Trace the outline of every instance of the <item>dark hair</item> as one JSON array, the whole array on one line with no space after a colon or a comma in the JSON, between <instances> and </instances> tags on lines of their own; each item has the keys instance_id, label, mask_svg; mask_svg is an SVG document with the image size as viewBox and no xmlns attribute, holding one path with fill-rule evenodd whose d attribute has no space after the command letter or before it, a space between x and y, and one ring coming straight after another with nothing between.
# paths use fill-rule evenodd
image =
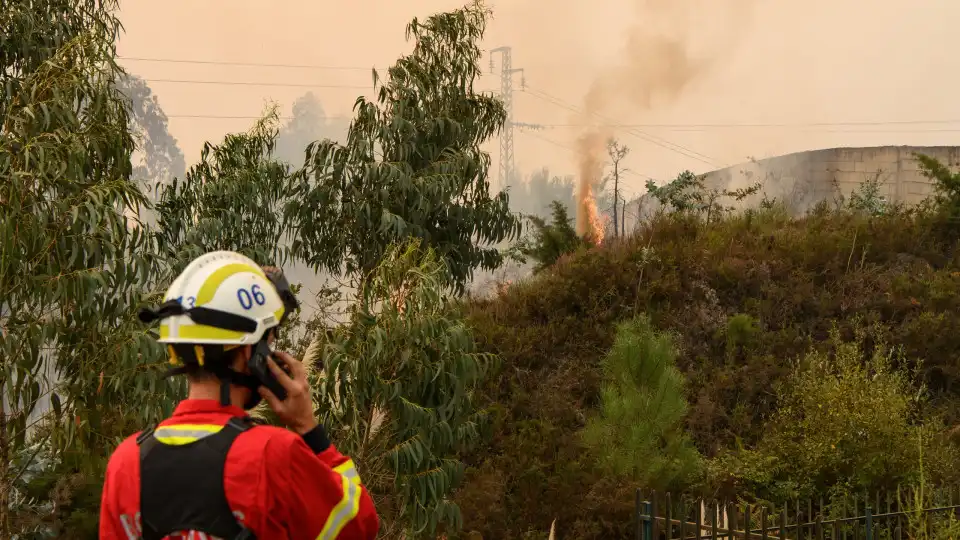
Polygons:
<instances>
[{"instance_id":1,"label":"dark hair","mask_svg":"<svg viewBox=\"0 0 960 540\"><path fill-rule=\"evenodd\" d=\"M235 361L237 353L247 345L192 344L172 344L172 350L180 367L176 368L176 373L185 374L189 380L195 381L216 378L215 374L206 367L217 365L231 364ZM267 330L267 337L271 336L276 340L278 327Z\"/></svg>"},{"instance_id":2,"label":"dark hair","mask_svg":"<svg viewBox=\"0 0 960 540\"><path fill-rule=\"evenodd\" d=\"M173 347L176 358L180 366L176 371L187 376L190 381L205 380L217 377L208 367L216 365L232 364L238 353L244 346L235 346L228 348L222 345L201 345L175 344Z\"/></svg>"}]
</instances>

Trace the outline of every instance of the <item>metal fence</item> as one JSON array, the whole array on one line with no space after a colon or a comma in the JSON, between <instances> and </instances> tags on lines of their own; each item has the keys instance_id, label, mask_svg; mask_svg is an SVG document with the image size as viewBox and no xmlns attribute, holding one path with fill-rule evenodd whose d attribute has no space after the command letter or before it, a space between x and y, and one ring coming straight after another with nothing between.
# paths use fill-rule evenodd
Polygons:
<instances>
[{"instance_id":1,"label":"metal fence","mask_svg":"<svg viewBox=\"0 0 960 540\"><path fill-rule=\"evenodd\" d=\"M669 493L636 491L636 540L764 539L801 540L888 540L960 538L960 489L951 487L928 490L898 490L894 492L836 498L829 503L819 500L797 501L777 508L764 504L740 504L673 496Z\"/></svg>"}]
</instances>

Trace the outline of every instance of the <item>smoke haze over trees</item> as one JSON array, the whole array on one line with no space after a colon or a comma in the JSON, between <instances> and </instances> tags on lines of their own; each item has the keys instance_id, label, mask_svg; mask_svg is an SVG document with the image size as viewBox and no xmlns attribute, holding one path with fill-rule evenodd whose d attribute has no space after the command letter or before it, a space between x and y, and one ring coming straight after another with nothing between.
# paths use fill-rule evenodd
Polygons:
<instances>
[{"instance_id":1,"label":"smoke haze over trees","mask_svg":"<svg viewBox=\"0 0 960 540\"><path fill-rule=\"evenodd\" d=\"M292 103L292 117L281 128L277 139L275 153L277 158L288 163L292 166L298 167L304 164L306 146L312 142L325 139L329 139L339 142L344 142L349 126L349 120L340 118L329 118L319 98L313 92L308 92Z\"/></svg>"}]
</instances>

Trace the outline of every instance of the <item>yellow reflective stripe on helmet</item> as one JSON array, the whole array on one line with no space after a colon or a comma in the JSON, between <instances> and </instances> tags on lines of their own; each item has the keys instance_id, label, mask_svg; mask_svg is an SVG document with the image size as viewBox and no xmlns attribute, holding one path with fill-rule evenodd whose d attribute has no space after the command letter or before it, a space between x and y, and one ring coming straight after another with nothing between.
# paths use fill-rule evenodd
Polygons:
<instances>
[{"instance_id":1,"label":"yellow reflective stripe on helmet","mask_svg":"<svg viewBox=\"0 0 960 540\"><path fill-rule=\"evenodd\" d=\"M340 533L346 525L359 513L360 501L360 487L358 482L351 481L347 476L341 474L343 494L343 498L340 501L332 510L317 540L331 540L337 538Z\"/></svg>"},{"instance_id":2,"label":"yellow reflective stripe on helmet","mask_svg":"<svg viewBox=\"0 0 960 540\"><path fill-rule=\"evenodd\" d=\"M352 459L348 459L348 460L334 468L334 471L349 479L351 481L358 485L361 485L361 480L353 462Z\"/></svg>"},{"instance_id":3,"label":"yellow reflective stripe on helmet","mask_svg":"<svg viewBox=\"0 0 960 540\"><path fill-rule=\"evenodd\" d=\"M204 325L180 325L178 331L178 338L186 340L228 340L241 339L247 335L242 332L222 329ZM170 331L168 323L160 326L160 339L165 339L170 337Z\"/></svg>"},{"instance_id":4,"label":"yellow reflective stripe on helmet","mask_svg":"<svg viewBox=\"0 0 960 540\"><path fill-rule=\"evenodd\" d=\"M274 312L274 316L278 322L280 320L285 312L285 307L281 305L279 309Z\"/></svg>"},{"instance_id":5,"label":"yellow reflective stripe on helmet","mask_svg":"<svg viewBox=\"0 0 960 540\"><path fill-rule=\"evenodd\" d=\"M169 445L183 445L191 443L213 434L217 433L222 430L224 426L209 424L175 424L177 425L164 426L158 427L154 432L155 438L161 443Z\"/></svg>"},{"instance_id":6,"label":"yellow reflective stripe on helmet","mask_svg":"<svg viewBox=\"0 0 960 540\"><path fill-rule=\"evenodd\" d=\"M212 300L221 284L229 277L238 273L245 272L253 273L265 278L267 278L261 268L242 263L232 263L219 268L210 275L204 282L200 288L196 296L196 306L201 306Z\"/></svg>"}]
</instances>

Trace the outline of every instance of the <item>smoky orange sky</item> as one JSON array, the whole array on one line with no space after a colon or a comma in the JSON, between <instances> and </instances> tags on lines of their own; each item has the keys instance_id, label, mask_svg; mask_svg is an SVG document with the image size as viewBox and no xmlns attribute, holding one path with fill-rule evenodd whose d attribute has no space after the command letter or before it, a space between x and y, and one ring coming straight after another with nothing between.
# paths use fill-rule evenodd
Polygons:
<instances>
[{"instance_id":1,"label":"smoky orange sky","mask_svg":"<svg viewBox=\"0 0 960 540\"><path fill-rule=\"evenodd\" d=\"M960 33L953 28L960 17L960 2L940 0L683 0L696 8L670 13L668 19L650 17L651 10L670 10L668 0L515 0L497 2L483 47L512 46L514 67L524 68L529 91L520 91L520 76L515 77L514 120L549 125L545 130L515 132L516 167L525 175L545 165L555 174L577 174L576 143L585 121L634 126L609 131L633 150L624 163L634 173L625 179L627 196L643 192L644 174L663 180L685 169L701 172L757 158L810 149L841 146L960 144L960 54ZM219 141L225 133L247 129L269 99L278 101L285 116L294 100L310 90L320 98L329 116L348 116L356 96L371 93L370 67L385 67L410 49L403 32L409 19L464 5L464 0L353 0L338 2L312 0L121 0L121 18L126 30L118 46L126 69L148 80L170 120L170 129L190 163L198 159L203 141ZM683 65L679 59L652 53L656 49L641 42L644 59L630 58L638 33L659 32L681 42L698 63L698 72L675 88L663 82L647 102L636 98L643 92L622 81L638 69L668 72ZM135 58L308 65L309 69L143 61ZM604 119L580 113L600 85L608 96L596 110ZM499 74L485 73L478 87L499 90ZM195 81L234 81L261 85L201 84ZM487 145L497 165L498 142Z\"/></svg>"}]
</instances>

